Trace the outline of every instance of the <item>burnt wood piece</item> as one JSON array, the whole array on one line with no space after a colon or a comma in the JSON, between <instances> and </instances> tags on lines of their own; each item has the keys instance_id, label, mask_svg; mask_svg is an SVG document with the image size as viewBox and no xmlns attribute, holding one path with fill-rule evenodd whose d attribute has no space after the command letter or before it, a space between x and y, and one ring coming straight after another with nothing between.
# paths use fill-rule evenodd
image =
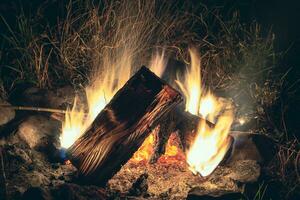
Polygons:
<instances>
[{"instance_id":1,"label":"burnt wood piece","mask_svg":"<svg viewBox=\"0 0 300 200\"><path fill-rule=\"evenodd\" d=\"M169 111L182 100L180 93L173 89L148 69L146 67L142 67L115 95L113 98L99 114L89 129L67 150L67 154L73 165L76 166L80 174L80 180L90 184L103 185L131 158L136 150L138 149L154 127L157 126L158 121L163 115Z\"/></svg>"},{"instance_id":2,"label":"burnt wood piece","mask_svg":"<svg viewBox=\"0 0 300 200\"><path fill-rule=\"evenodd\" d=\"M188 149L196 134L196 130L200 122L205 123L210 127L214 127L214 124L198 116L192 114L184 110L185 106L184 103L177 105L174 109L167 114L163 116L159 123L159 131L157 132L153 154L152 154L150 159L150 163L156 163L159 157L165 153L166 145L169 138L172 133L176 132L180 140L181 144L181 148L184 152L187 148Z\"/></svg>"}]
</instances>

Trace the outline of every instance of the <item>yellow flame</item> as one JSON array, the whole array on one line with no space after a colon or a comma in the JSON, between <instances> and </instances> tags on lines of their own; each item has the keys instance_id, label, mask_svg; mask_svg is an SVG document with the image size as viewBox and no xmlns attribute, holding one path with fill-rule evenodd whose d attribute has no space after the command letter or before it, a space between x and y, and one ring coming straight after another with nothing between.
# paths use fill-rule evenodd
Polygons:
<instances>
[{"instance_id":1,"label":"yellow flame","mask_svg":"<svg viewBox=\"0 0 300 200\"><path fill-rule=\"evenodd\" d=\"M178 73L176 82L181 90L183 94L186 98L186 111L190 112L191 114L198 115L199 113L199 106L201 94L201 75L200 66L201 60L200 62L200 57L195 49L190 49L189 51L191 58L191 63L190 67L185 75L185 78L183 82L180 81L180 76Z\"/></svg>"},{"instance_id":2,"label":"yellow flame","mask_svg":"<svg viewBox=\"0 0 300 200\"><path fill-rule=\"evenodd\" d=\"M165 152L159 159L158 162L169 163L175 161L180 161L184 160L185 157L183 153L179 148L178 146L178 142L175 134L171 134L171 135L167 142ZM132 162L134 162L149 161L151 157L154 152L155 138L155 132L152 132L145 140L138 150L135 153L131 159ZM160 129L156 128L155 130L156 132Z\"/></svg>"},{"instance_id":3,"label":"yellow flame","mask_svg":"<svg viewBox=\"0 0 300 200\"><path fill-rule=\"evenodd\" d=\"M178 75L177 83L186 98L186 110L191 113L202 117L210 121L214 121L216 125L212 128L209 128L204 121L200 121L197 129L197 133L195 138L187 152L187 162L191 171L196 174L199 173L203 176L206 176L212 173L222 160L226 153L230 145L230 142L228 136L233 119L233 113L231 109L227 109L227 105L218 100L210 92L206 93L202 91L201 84L200 61L200 57L196 50L190 50L191 62L190 68L185 75L183 81L180 81L180 77Z\"/></svg>"},{"instance_id":4,"label":"yellow flame","mask_svg":"<svg viewBox=\"0 0 300 200\"><path fill-rule=\"evenodd\" d=\"M66 114L65 115L65 120L63 124L62 134L60 137L61 146L65 148L67 148L71 146L79 137L79 133L84 132L87 128L84 120L85 118L86 117L82 108L78 107L79 104L77 103L78 101L76 97L75 96L74 105L72 109L68 109Z\"/></svg>"},{"instance_id":5,"label":"yellow flame","mask_svg":"<svg viewBox=\"0 0 300 200\"><path fill-rule=\"evenodd\" d=\"M165 57L165 52L164 50L160 53L157 51L155 55L155 56L152 57L151 61L149 67L150 65L150 70L156 74L157 76L161 77L166 67L167 61Z\"/></svg>"},{"instance_id":6,"label":"yellow flame","mask_svg":"<svg viewBox=\"0 0 300 200\"><path fill-rule=\"evenodd\" d=\"M152 132L145 140L138 150L139 151L136 151L131 159L133 161L137 162L144 161L148 161L150 158L154 150L154 144L155 138L154 140L154 135Z\"/></svg>"},{"instance_id":7,"label":"yellow flame","mask_svg":"<svg viewBox=\"0 0 300 200\"><path fill-rule=\"evenodd\" d=\"M84 105L80 102L79 102L77 97L75 97L73 108L68 110L65 116L65 120L63 124L62 133L60 137L61 145L64 148L69 148L89 127L97 116L106 105L110 101L114 95L125 83L130 77L132 67L131 69L132 62L128 52L124 52L120 58L116 59L119 62L112 62L112 59L107 58L106 62L105 60L106 65L102 66L102 70L95 73L92 78L92 84L85 88L85 91L87 99L87 105ZM158 75L162 75L165 67L166 62L164 58L164 52L161 54L157 53L155 57L152 58L151 65L151 70ZM87 113L83 112L85 107L88 107Z\"/></svg>"},{"instance_id":8,"label":"yellow flame","mask_svg":"<svg viewBox=\"0 0 300 200\"><path fill-rule=\"evenodd\" d=\"M188 152L187 157L187 163L189 164L190 168L193 173L199 173L203 176L206 176L212 173L222 160L226 153L230 145L230 141L228 137L228 133L229 133L233 118L232 112L228 111L220 116L217 121L214 128L210 128L203 122L199 123L199 125L196 137Z\"/></svg>"}]
</instances>

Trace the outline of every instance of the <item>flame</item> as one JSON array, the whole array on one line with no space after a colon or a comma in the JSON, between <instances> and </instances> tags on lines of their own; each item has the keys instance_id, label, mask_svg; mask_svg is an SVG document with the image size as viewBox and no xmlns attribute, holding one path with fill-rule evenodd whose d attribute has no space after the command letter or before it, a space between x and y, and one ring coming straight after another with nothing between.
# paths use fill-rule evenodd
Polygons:
<instances>
[{"instance_id":1,"label":"flame","mask_svg":"<svg viewBox=\"0 0 300 200\"><path fill-rule=\"evenodd\" d=\"M65 120L63 124L62 133L60 137L61 147L66 148L70 147L79 137L81 135L78 133L81 133L85 131L87 127L87 125L84 120L86 116L85 117L84 111L80 106L78 102L78 98L76 97L75 96L74 105L72 109L68 109L66 114L65 115Z\"/></svg>"},{"instance_id":2,"label":"flame","mask_svg":"<svg viewBox=\"0 0 300 200\"><path fill-rule=\"evenodd\" d=\"M199 173L203 176L206 176L212 173L222 160L226 153L230 145L230 142L228 136L233 119L233 114L232 109L228 109L228 105L224 102L220 101L209 92L205 92L201 87L200 57L195 48L190 50L191 63L190 68L185 75L183 81L179 81L179 75L176 82L186 98L186 111L187 111L193 114L201 116L207 120L215 122L215 127L212 128L208 127L204 121L200 121L197 129L197 133L195 138L187 152L187 156L186 157L189 168L195 174Z\"/></svg>"},{"instance_id":3,"label":"flame","mask_svg":"<svg viewBox=\"0 0 300 200\"><path fill-rule=\"evenodd\" d=\"M222 160L230 146L230 141L228 137L228 134L230 130L231 125L233 121L233 115L231 111L229 111L222 114L218 119L216 123L214 128L210 128L203 122L199 123L199 126L197 131L197 135L187 154L187 162L189 165L192 172L196 174L199 173L203 176L207 176L212 173Z\"/></svg>"},{"instance_id":4,"label":"flame","mask_svg":"<svg viewBox=\"0 0 300 200\"><path fill-rule=\"evenodd\" d=\"M101 71L96 72L92 78L92 83L85 88L85 92L87 100L87 106L78 100L80 98L75 97L74 103L72 109L68 109L65 115L65 120L63 124L62 133L60 137L61 147L65 148L69 148L90 126L97 116L106 105L110 101L114 95L125 83L130 77L131 73L131 68L132 62L128 52L125 51L119 59L115 59L119 61L115 63L110 58L103 62L106 63ZM166 62L164 58L164 51L161 53L156 53L154 57L151 60L151 69L154 73L161 76L165 68ZM88 111L85 111L84 107L88 107Z\"/></svg>"},{"instance_id":5,"label":"flame","mask_svg":"<svg viewBox=\"0 0 300 200\"><path fill-rule=\"evenodd\" d=\"M156 74L157 76L161 77L166 67L167 61L165 57L165 51L163 50L160 54L157 50L155 56L152 57L151 61L149 67L150 65L150 70Z\"/></svg>"},{"instance_id":6,"label":"flame","mask_svg":"<svg viewBox=\"0 0 300 200\"><path fill-rule=\"evenodd\" d=\"M180 76L178 73L176 82L181 90L183 94L186 98L186 111L190 112L191 114L198 115L199 113L199 109L201 93L201 80L200 61L200 57L195 49L190 49L189 51L191 58L191 63L190 68L185 75L185 78L183 82L180 81Z\"/></svg>"},{"instance_id":7,"label":"flame","mask_svg":"<svg viewBox=\"0 0 300 200\"><path fill-rule=\"evenodd\" d=\"M230 145L228 135L233 119L233 113L231 109L227 109L227 105L219 101L209 92L203 92L201 87L200 60L200 56L194 48L189 51L191 58L191 63L190 68L185 75L183 81L179 80L179 75L176 82L186 98L186 111L204 118L215 122L215 128L209 128L205 123L200 122L197 130L197 134L188 151L185 159L185 157L174 142L173 136L168 140L165 155L160 158L160 161L167 162L173 158L177 161L186 159L191 171L195 173L199 173L203 176L209 176L222 160ZM132 63L130 54L125 52L121 57L117 63L106 61L103 70L96 73L91 84L85 89L87 100L87 106L80 102L78 97L75 97L73 108L67 110L60 139L62 147L67 148L71 146L90 126L99 113L112 98L118 89L122 87L129 78L131 74L131 67ZM141 146L131 159L133 161L148 161L154 150L155 135L154 132L149 135ZM160 54L156 54L151 60L150 65L150 69L160 77L165 69L166 63L164 51Z\"/></svg>"},{"instance_id":8,"label":"flame","mask_svg":"<svg viewBox=\"0 0 300 200\"><path fill-rule=\"evenodd\" d=\"M131 159L132 162L134 162L149 161L154 151L154 146L156 139L156 134L158 130L159 132L159 127L157 127L145 140L138 150L135 153ZM175 134L171 134L171 135L167 142L166 147L165 153L159 158L158 162L168 163L173 161L177 161L184 160L185 157L183 153L179 148L176 140L177 138Z\"/></svg>"},{"instance_id":9,"label":"flame","mask_svg":"<svg viewBox=\"0 0 300 200\"><path fill-rule=\"evenodd\" d=\"M155 138L154 133L151 133L145 140L138 150L139 151L136 151L131 159L131 161L135 162L148 161L149 161L150 158L154 150L154 144Z\"/></svg>"}]
</instances>

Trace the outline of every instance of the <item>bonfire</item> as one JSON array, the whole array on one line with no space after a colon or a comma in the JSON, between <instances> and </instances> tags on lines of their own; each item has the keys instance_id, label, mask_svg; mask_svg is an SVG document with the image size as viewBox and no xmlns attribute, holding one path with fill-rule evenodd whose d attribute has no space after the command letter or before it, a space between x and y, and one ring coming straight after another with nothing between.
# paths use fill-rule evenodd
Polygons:
<instances>
[{"instance_id":1,"label":"bonfire","mask_svg":"<svg viewBox=\"0 0 300 200\"><path fill-rule=\"evenodd\" d=\"M275 38L272 33L263 37L258 23L242 24L236 11L228 15L219 13L223 8L191 2L143 1L92 2L76 1L47 3L37 9L35 17L31 17L24 11L15 19L17 26L13 28L5 16L1 18L6 28L3 46L9 55L2 55L6 68L1 72L0 121L0 197L11 199L195 199L255 199L296 197L299 180L299 145L296 139L291 141L286 133L284 140L268 111L278 103L281 83L273 70L277 56L273 46ZM52 6L61 8L54 22L47 18L46 10ZM276 192L272 180L279 180L283 186ZM287 196L285 190L288 186L293 188ZM282 119L285 134L288 129Z\"/></svg>"}]
</instances>

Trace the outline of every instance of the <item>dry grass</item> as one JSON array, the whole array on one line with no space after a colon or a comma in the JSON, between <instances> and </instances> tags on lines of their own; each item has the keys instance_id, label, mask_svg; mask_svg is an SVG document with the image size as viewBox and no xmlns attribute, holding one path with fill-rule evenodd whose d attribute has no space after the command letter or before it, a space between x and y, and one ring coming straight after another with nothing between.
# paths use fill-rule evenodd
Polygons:
<instances>
[{"instance_id":1,"label":"dry grass","mask_svg":"<svg viewBox=\"0 0 300 200\"><path fill-rule=\"evenodd\" d=\"M300 142L295 139L290 141L285 145L280 145L279 151L277 156L279 160L278 164L279 172L278 176L284 184L288 191L285 197L287 198L296 191L300 189L300 156L299 143Z\"/></svg>"}]
</instances>

